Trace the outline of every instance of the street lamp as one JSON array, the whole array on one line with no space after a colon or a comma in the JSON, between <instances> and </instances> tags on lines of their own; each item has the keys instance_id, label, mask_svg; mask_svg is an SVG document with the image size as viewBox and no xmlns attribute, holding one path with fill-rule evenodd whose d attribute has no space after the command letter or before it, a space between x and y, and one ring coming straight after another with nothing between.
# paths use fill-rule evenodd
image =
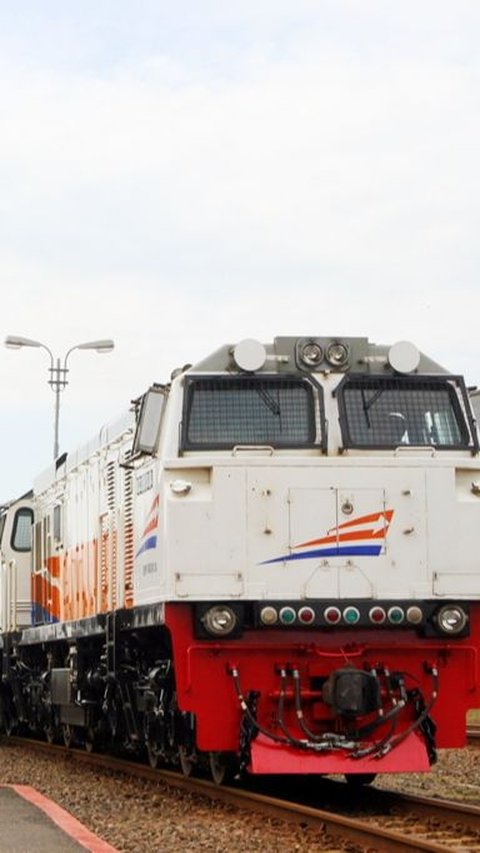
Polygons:
<instances>
[{"instance_id":1,"label":"street lamp","mask_svg":"<svg viewBox=\"0 0 480 853\"><path fill-rule=\"evenodd\" d=\"M5 340L5 346L12 349L18 349L25 347L43 348L48 352L50 359L49 378L48 382L55 394L55 414L53 458L57 459L59 451L59 424L60 394L68 384L68 373L67 362L71 352L78 349L85 350L94 350L99 353L106 353L112 351L115 343L109 339L86 342L78 344L70 348L65 355L62 364L60 358L55 359L49 347L41 342L20 336L8 336Z\"/></svg>"}]
</instances>

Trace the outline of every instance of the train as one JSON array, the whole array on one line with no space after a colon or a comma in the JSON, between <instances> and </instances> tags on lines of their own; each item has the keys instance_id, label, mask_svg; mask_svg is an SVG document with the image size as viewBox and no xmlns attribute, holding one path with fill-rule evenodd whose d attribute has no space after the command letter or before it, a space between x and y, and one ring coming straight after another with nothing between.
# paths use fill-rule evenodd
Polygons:
<instances>
[{"instance_id":1,"label":"train","mask_svg":"<svg viewBox=\"0 0 480 853\"><path fill-rule=\"evenodd\" d=\"M114 750L145 758L152 766L173 765L186 775L206 771L218 785L234 777L342 774L350 784L368 784L379 774L429 771L440 748L458 748L466 743L466 714L480 705L480 449L476 418L464 379L451 373L408 341L378 346L365 337L279 336L266 344L251 338L222 346L198 362L175 369L166 383L154 383L84 446L60 456L32 482L32 490L3 506L0 513L0 730L5 734L24 733L93 750Z\"/></svg>"}]
</instances>

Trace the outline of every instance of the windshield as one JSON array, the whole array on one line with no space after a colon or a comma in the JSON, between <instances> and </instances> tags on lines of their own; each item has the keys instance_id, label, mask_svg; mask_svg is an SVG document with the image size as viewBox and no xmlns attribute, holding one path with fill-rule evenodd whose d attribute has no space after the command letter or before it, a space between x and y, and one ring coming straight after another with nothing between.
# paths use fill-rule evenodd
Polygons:
<instances>
[{"instance_id":1,"label":"windshield","mask_svg":"<svg viewBox=\"0 0 480 853\"><path fill-rule=\"evenodd\" d=\"M228 448L238 445L267 445L275 447L300 447L315 444L315 414L313 389L310 383L302 379L286 379L275 377L216 377L212 378L196 378L188 381L182 443L185 449Z\"/></svg>"},{"instance_id":2,"label":"windshield","mask_svg":"<svg viewBox=\"0 0 480 853\"><path fill-rule=\"evenodd\" d=\"M423 379L403 377L349 377L339 390L339 400L344 445L354 447L396 447L401 445L430 446L462 449L471 446L471 438L458 393L459 382L449 377L435 377Z\"/></svg>"}]
</instances>

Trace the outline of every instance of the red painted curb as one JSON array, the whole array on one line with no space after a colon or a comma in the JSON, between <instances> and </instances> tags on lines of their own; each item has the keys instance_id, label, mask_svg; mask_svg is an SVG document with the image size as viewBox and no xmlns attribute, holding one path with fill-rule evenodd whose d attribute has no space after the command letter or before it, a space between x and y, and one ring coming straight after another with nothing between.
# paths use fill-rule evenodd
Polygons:
<instances>
[{"instance_id":1,"label":"red painted curb","mask_svg":"<svg viewBox=\"0 0 480 853\"><path fill-rule=\"evenodd\" d=\"M9 787L22 797L40 809L60 828L75 841L92 853L120 853L117 849L102 840L83 826L79 821L65 810L44 796L31 786L21 785L4 785L0 787Z\"/></svg>"}]
</instances>

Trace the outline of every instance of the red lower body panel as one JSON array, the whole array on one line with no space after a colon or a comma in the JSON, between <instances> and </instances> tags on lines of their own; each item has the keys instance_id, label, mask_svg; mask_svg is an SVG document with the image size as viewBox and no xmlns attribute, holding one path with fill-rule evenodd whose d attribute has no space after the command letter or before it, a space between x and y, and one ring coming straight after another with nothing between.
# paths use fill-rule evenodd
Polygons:
<instances>
[{"instance_id":1,"label":"red lower body panel","mask_svg":"<svg viewBox=\"0 0 480 853\"><path fill-rule=\"evenodd\" d=\"M192 604L167 604L166 621L171 637L179 709L194 714L196 745L200 751L236 752L251 773L384 773L427 770L434 757L434 747L457 747L465 745L467 710L479 706L479 686L480 606L470 606L470 636L458 639L420 636L414 629L329 631L311 630L247 629L239 639L196 639ZM324 684L346 669L355 673L377 673L382 706L358 717L342 714L332 705ZM318 750L314 743L324 736L357 740L354 749L342 747ZM298 748L298 741L311 740L308 748ZM296 689L300 683L301 713ZM381 714L386 714L385 722L380 721ZM282 683L282 672L288 672Z\"/></svg>"},{"instance_id":2,"label":"red lower body panel","mask_svg":"<svg viewBox=\"0 0 480 853\"><path fill-rule=\"evenodd\" d=\"M343 752L333 752L326 754L314 754L291 748L286 748L267 739L264 735L260 734L251 742L251 763L248 770L254 774L324 774L373 773L420 772L429 770L430 764L424 739L414 732L390 752L380 759L366 757L357 759L347 758Z\"/></svg>"}]
</instances>

